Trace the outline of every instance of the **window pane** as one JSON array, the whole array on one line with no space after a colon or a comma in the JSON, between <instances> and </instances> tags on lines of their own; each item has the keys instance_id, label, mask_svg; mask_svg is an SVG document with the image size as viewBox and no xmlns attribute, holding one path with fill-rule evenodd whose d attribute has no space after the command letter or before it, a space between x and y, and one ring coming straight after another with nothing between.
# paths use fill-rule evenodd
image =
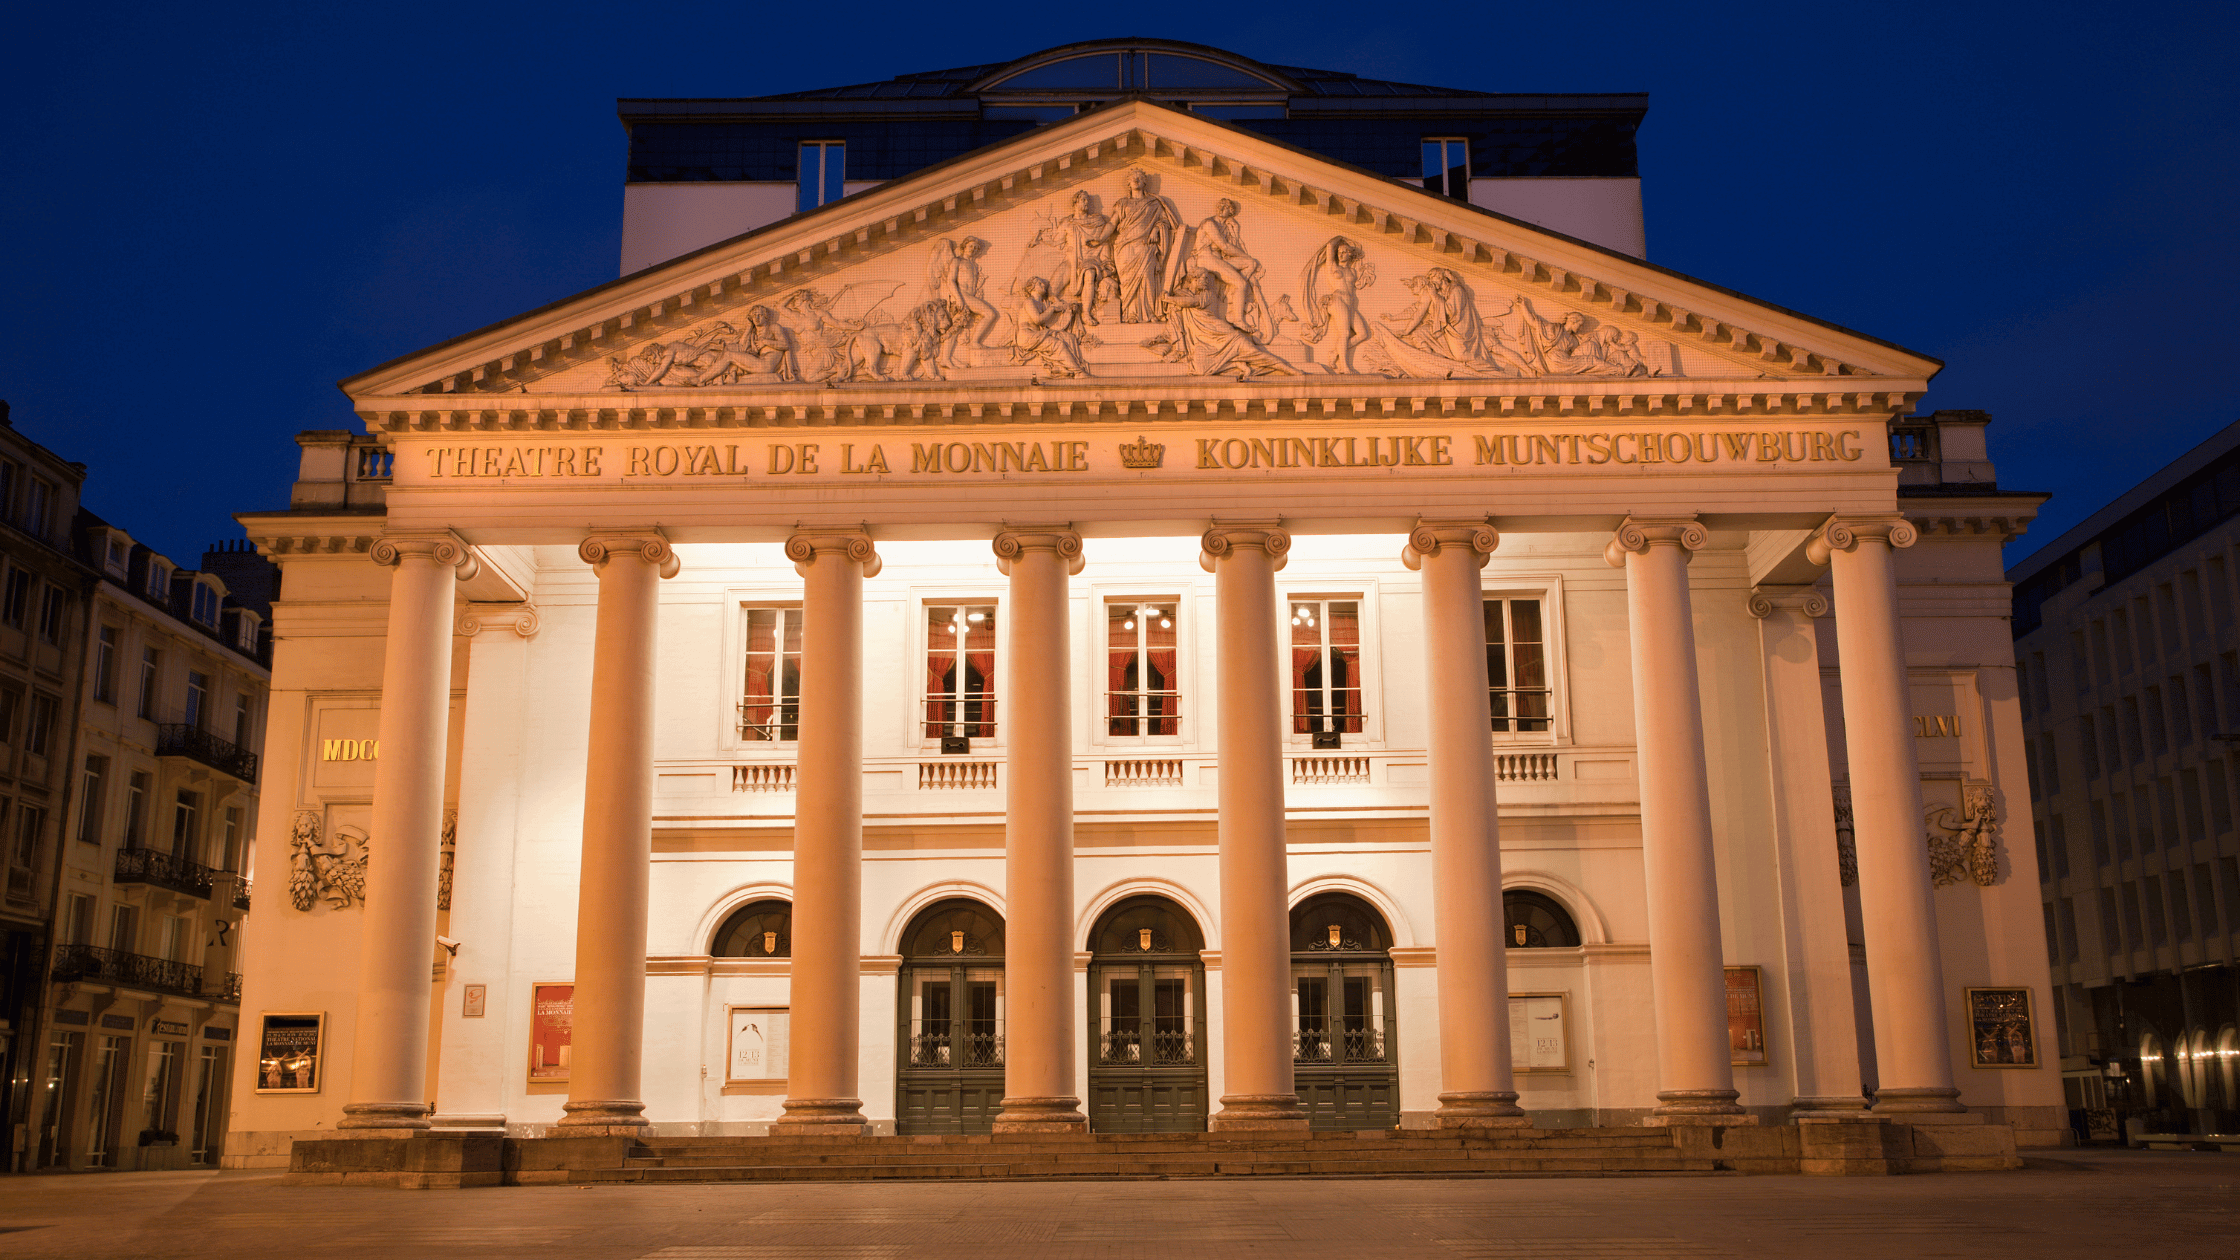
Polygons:
<instances>
[{"instance_id":1,"label":"window pane","mask_svg":"<svg viewBox=\"0 0 2240 1260\"><path fill-rule=\"evenodd\" d=\"M1422 144L1422 166L1423 186L1429 191L1442 192L1445 164L1442 142L1426 139Z\"/></svg>"},{"instance_id":2,"label":"window pane","mask_svg":"<svg viewBox=\"0 0 2240 1260\"><path fill-rule=\"evenodd\" d=\"M1104 53L1067 59L1037 67L998 83L994 87L1004 89L1082 88L1112 90L1120 85L1119 54Z\"/></svg>"},{"instance_id":3,"label":"window pane","mask_svg":"<svg viewBox=\"0 0 2240 1260\"><path fill-rule=\"evenodd\" d=\"M1196 87L1236 87L1265 88L1271 86L1257 77L1231 67L1189 57L1153 53L1146 56L1149 86L1161 88Z\"/></svg>"},{"instance_id":4,"label":"window pane","mask_svg":"<svg viewBox=\"0 0 2240 1260\"><path fill-rule=\"evenodd\" d=\"M959 736L970 738L992 738L995 732L994 656L995 610L993 606L928 606L928 644L926 737Z\"/></svg>"},{"instance_id":5,"label":"window pane","mask_svg":"<svg viewBox=\"0 0 2240 1260\"><path fill-rule=\"evenodd\" d=\"M823 203L839 200L844 194L845 147L839 143L828 143L823 146Z\"/></svg>"},{"instance_id":6,"label":"window pane","mask_svg":"<svg viewBox=\"0 0 2240 1260\"><path fill-rule=\"evenodd\" d=\"M1334 602L1327 605L1329 612L1331 714L1339 720L1336 729L1349 733L1358 733L1361 729L1362 704L1358 605L1352 602Z\"/></svg>"}]
</instances>

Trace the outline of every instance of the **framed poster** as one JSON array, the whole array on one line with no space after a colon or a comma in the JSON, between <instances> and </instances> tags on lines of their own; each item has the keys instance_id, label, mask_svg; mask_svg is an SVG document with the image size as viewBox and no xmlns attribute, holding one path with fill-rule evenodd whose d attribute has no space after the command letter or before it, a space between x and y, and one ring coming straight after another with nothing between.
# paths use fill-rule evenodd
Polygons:
<instances>
[{"instance_id":1,"label":"framed poster","mask_svg":"<svg viewBox=\"0 0 2240 1260\"><path fill-rule=\"evenodd\" d=\"M727 1082L784 1080L788 1074L790 1010L784 1007L728 1007Z\"/></svg>"},{"instance_id":2,"label":"framed poster","mask_svg":"<svg viewBox=\"0 0 2240 1260\"><path fill-rule=\"evenodd\" d=\"M2030 990L2026 987L1970 987L1965 990L1973 1066L1977 1068L2032 1068L2038 1066Z\"/></svg>"},{"instance_id":3,"label":"framed poster","mask_svg":"<svg viewBox=\"0 0 2240 1260\"><path fill-rule=\"evenodd\" d=\"M1520 1073L1560 1073L1569 1071L1566 996L1560 993L1512 993L1509 998L1509 1016L1513 1071Z\"/></svg>"},{"instance_id":4,"label":"framed poster","mask_svg":"<svg viewBox=\"0 0 2240 1260\"><path fill-rule=\"evenodd\" d=\"M319 1093L323 1043L324 1012L266 1012L261 1017L257 1093Z\"/></svg>"},{"instance_id":5,"label":"framed poster","mask_svg":"<svg viewBox=\"0 0 2240 1260\"><path fill-rule=\"evenodd\" d=\"M1764 1026L1761 973L1759 966L1750 965L1725 967L1725 991L1730 1039L1730 1062L1732 1066L1767 1066L1769 1062Z\"/></svg>"},{"instance_id":6,"label":"framed poster","mask_svg":"<svg viewBox=\"0 0 2240 1260\"><path fill-rule=\"evenodd\" d=\"M574 986L572 982L533 983L528 1076L530 1083L563 1083L568 1081L572 1042L572 1011Z\"/></svg>"}]
</instances>

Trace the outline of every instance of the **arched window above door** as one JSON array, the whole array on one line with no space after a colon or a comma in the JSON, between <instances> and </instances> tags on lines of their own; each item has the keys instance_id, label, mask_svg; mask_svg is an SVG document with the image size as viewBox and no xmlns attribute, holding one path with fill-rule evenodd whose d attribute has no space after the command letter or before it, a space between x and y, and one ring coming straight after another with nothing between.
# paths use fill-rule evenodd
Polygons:
<instances>
[{"instance_id":1,"label":"arched window above door","mask_svg":"<svg viewBox=\"0 0 2240 1260\"><path fill-rule=\"evenodd\" d=\"M1532 891L1512 889L1504 892L1505 945L1511 948L1544 948L1575 947L1581 944L1581 938L1575 922L1566 908L1551 897Z\"/></svg>"},{"instance_id":2,"label":"arched window above door","mask_svg":"<svg viewBox=\"0 0 2240 1260\"><path fill-rule=\"evenodd\" d=\"M1002 920L992 910L978 902L961 899L940 901L920 913L903 935L903 954L910 958L949 957L1002 957L1004 950L1004 929Z\"/></svg>"},{"instance_id":3,"label":"arched window above door","mask_svg":"<svg viewBox=\"0 0 2240 1260\"><path fill-rule=\"evenodd\" d=\"M781 958L790 957L791 943L791 906L783 900L765 900L748 904L730 915L714 934L709 954L715 957Z\"/></svg>"},{"instance_id":4,"label":"arched window above door","mask_svg":"<svg viewBox=\"0 0 2240 1260\"><path fill-rule=\"evenodd\" d=\"M1147 894L1128 898L1104 913L1091 937L1092 952L1101 955L1150 953L1198 953L1204 949L1203 935L1193 917L1166 898Z\"/></svg>"},{"instance_id":5,"label":"arched window above door","mask_svg":"<svg viewBox=\"0 0 2240 1260\"><path fill-rule=\"evenodd\" d=\"M1290 915L1291 949L1295 952L1382 952L1391 948L1391 935L1381 915L1359 898L1348 894L1331 892L1310 897L1292 910Z\"/></svg>"}]
</instances>

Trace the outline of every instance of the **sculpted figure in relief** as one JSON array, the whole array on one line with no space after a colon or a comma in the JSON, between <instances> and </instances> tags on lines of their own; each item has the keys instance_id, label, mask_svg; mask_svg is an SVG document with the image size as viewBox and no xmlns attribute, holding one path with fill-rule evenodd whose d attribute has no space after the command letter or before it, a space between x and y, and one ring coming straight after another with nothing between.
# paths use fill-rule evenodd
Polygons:
<instances>
[{"instance_id":1,"label":"sculpted figure in relief","mask_svg":"<svg viewBox=\"0 0 2240 1260\"><path fill-rule=\"evenodd\" d=\"M633 355L610 355L608 387L627 391L657 387L692 388L745 381L790 381L798 379L792 334L777 324L768 307L758 305L749 312L748 328L744 334L727 321L717 321L676 341L647 343Z\"/></svg>"},{"instance_id":2,"label":"sculpted figure in relief","mask_svg":"<svg viewBox=\"0 0 2240 1260\"><path fill-rule=\"evenodd\" d=\"M983 294L984 279L978 262L989 246L985 240L969 236L958 240L944 239L935 243L929 269L928 298L946 303L952 308L952 319L942 341L942 358L948 367L959 368L969 365L959 360L966 333L971 330L973 346L984 349L1000 315Z\"/></svg>"},{"instance_id":3,"label":"sculpted figure in relief","mask_svg":"<svg viewBox=\"0 0 2240 1260\"><path fill-rule=\"evenodd\" d=\"M1131 170L1125 178L1125 194L1110 207L1111 250L1123 323L1153 323L1162 317L1162 296L1171 255L1182 228L1182 218L1169 199L1150 192L1150 176L1142 170Z\"/></svg>"},{"instance_id":4,"label":"sculpted figure in relief","mask_svg":"<svg viewBox=\"0 0 2240 1260\"><path fill-rule=\"evenodd\" d=\"M1646 376L1656 375L1641 347L1638 333L1605 324L1598 325L1580 312L1568 311L1554 321L1541 318L1526 299L1519 297L1513 310L1520 350L1532 374Z\"/></svg>"},{"instance_id":5,"label":"sculpted figure in relief","mask_svg":"<svg viewBox=\"0 0 2240 1260\"><path fill-rule=\"evenodd\" d=\"M1098 324L1097 305L1118 293L1119 282L1112 255L1112 221L1094 210L1093 199L1086 190L1076 190L1070 201L1070 214L1039 230L1028 244L1028 249L1047 242L1061 250L1060 270L1053 287L1061 299L1079 305L1087 324Z\"/></svg>"},{"instance_id":6,"label":"sculpted figure in relief","mask_svg":"<svg viewBox=\"0 0 2240 1260\"><path fill-rule=\"evenodd\" d=\"M1266 350L1251 334L1229 322L1220 313L1223 304L1214 279L1204 271L1194 271L1184 279L1179 291L1169 296L1170 333L1141 343L1169 360L1189 363L1196 374L1209 376L1233 373L1241 380L1264 375L1300 375L1298 369Z\"/></svg>"},{"instance_id":7,"label":"sculpted figure in relief","mask_svg":"<svg viewBox=\"0 0 2240 1260\"><path fill-rule=\"evenodd\" d=\"M1358 292L1374 285L1375 271L1362 246L1343 236L1335 236L1315 253L1301 272L1302 296L1307 308L1307 327L1299 333L1301 340L1318 345L1334 328L1339 335L1336 361L1329 370L1355 373L1354 351L1374 338L1374 329L1358 308Z\"/></svg>"},{"instance_id":8,"label":"sculpted figure in relief","mask_svg":"<svg viewBox=\"0 0 2240 1260\"><path fill-rule=\"evenodd\" d=\"M1033 275L1022 282L1012 316L1015 326L1014 359L1021 364L1039 365L1056 376L1082 376L1089 375L1080 355L1082 312L1077 305L1054 298L1048 279Z\"/></svg>"},{"instance_id":9,"label":"sculpted figure in relief","mask_svg":"<svg viewBox=\"0 0 2240 1260\"><path fill-rule=\"evenodd\" d=\"M1404 313L1380 317L1393 328L1376 330L1377 370L1393 376L1478 377L1517 372L1531 374L1519 357L1500 344L1497 334L1481 315L1473 291L1457 272L1445 267L1435 267L1423 275L1405 278L1403 283L1416 297L1416 302Z\"/></svg>"},{"instance_id":10,"label":"sculpted figure in relief","mask_svg":"<svg viewBox=\"0 0 2240 1260\"><path fill-rule=\"evenodd\" d=\"M1257 282L1264 268L1243 246L1238 203L1226 198L1218 201L1214 215L1202 221L1192 232L1186 270L1209 272L1223 282L1223 292L1215 292L1213 313L1227 320L1225 293L1235 293L1237 301L1234 323L1264 337L1274 333L1265 297ZM1187 276L1178 274L1173 288L1178 292Z\"/></svg>"}]
</instances>

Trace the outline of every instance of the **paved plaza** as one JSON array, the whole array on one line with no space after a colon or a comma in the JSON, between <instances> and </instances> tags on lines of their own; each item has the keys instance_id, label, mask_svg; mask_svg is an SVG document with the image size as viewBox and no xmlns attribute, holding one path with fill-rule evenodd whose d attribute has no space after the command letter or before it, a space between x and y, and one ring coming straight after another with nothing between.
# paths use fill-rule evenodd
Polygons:
<instances>
[{"instance_id":1,"label":"paved plaza","mask_svg":"<svg viewBox=\"0 0 2240 1260\"><path fill-rule=\"evenodd\" d=\"M2034 1159L2023 1172L1927 1175L1884 1179L1759 1178L1175 1181L500 1188L444 1192L285 1187L270 1173L166 1173L17 1177L0 1180L0 1257L414 1257L539 1257L545 1260L1002 1260L1009 1257L1281 1257L1285 1260L1403 1256L1458 1260L1555 1257L2085 1257L2141 1250L2180 1256L2232 1255L2240 1234L2240 1155L2091 1151Z\"/></svg>"}]
</instances>

